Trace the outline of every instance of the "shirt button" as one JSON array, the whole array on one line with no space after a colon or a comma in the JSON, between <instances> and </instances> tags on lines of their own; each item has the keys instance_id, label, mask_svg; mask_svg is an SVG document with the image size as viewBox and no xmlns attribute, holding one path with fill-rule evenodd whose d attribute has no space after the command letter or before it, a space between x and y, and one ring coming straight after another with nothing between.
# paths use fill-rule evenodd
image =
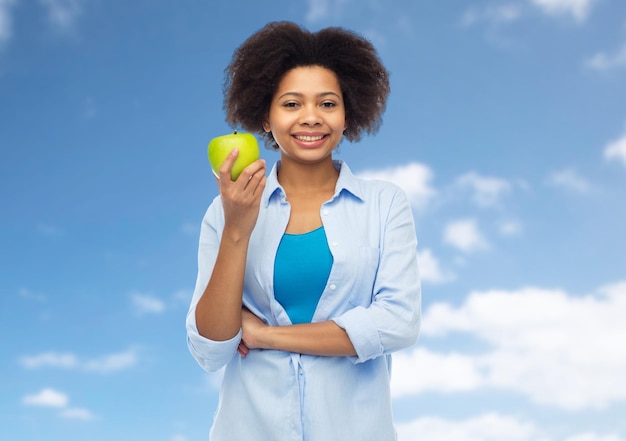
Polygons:
<instances>
[{"instance_id":1,"label":"shirt button","mask_svg":"<svg viewBox=\"0 0 626 441\"><path fill-rule=\"evenodd\" d=\"M329 210L328 209L324 209L323 212L324 215L328 215L329 214Z\"/></svg>"},{"instance_id":2,"label":"shirt button","mask_svg":"<svg viewBox=\"0 0 626 441\"><path fill-rule=\"evenodd\" d=\"M331 246L336 247L338 246L338 242L337 241L333 241L332 243L331 241Z\"/></svg>"},{"instance_id":3,"label":"shirt button","mask_svg":"<svg viewBox=\"0 0 626 441\"><path fill-rule=\"evenodd\" d=\"M336 285L335 284L331 284L330 286L329 284L329 288L332 292L333 291L336 289Z\"/></svg>"}]
</instances>

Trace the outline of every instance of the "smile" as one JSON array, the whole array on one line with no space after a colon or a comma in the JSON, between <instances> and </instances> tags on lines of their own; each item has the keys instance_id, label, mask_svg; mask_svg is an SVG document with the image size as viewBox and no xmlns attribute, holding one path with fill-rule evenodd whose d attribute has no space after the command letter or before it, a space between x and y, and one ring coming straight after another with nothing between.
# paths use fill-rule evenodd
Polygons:
<instances>
[{"instance_id":1,"label":"smile","mask_svg":"<svg viewBox=\"0 0 626 441\"><path fill-rule=\"evenodd\" d=\"M301 141L306 142L311 142L318 141L324 138L324 135L309 136L307 135L294 135L295 138Z\"/></svg>"}]
</instances>

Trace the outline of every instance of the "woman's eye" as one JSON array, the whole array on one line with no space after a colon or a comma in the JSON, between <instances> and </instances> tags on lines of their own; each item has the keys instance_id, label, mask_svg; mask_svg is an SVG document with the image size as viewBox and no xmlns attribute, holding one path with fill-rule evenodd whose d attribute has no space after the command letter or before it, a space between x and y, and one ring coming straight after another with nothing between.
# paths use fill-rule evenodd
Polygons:
<instances>
[{"instance_id":1,"label":"woman's eye","mask_svg":"<svg viewBox=\"0 0 626 441\"><path fill-rule=\"evenodd\" d=\"M295 102L287 102L282 105L285 107L292 108L297 106L297 103Z\"/></svg>"},{"instance_id":2,"label":"woman's eye","mask_svg":"<svg viewBox=\"0 0 626 441\"><path fill-rule=\"evenodd\" d=\"M321 106L325 108L330 108L335 107L336 104L333 102L323 102Z\"/></svg>"}]
</instances>

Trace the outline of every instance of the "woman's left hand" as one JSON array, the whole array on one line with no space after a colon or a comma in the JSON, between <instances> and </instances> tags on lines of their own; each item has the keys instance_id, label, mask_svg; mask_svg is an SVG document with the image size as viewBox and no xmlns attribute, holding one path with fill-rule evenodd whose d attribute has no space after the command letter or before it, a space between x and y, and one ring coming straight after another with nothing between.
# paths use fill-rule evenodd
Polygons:
<instances>
[{"instance_id":1,"label":"woman's left hand","mask_svg":"<svg viewBox=\"0 0 626 441\"><path fill-rule=\"evenodd\" d=\"M260 319L246 308L242 308L242 339L238 347L238 351L242 357L246 356L250 349L256 349L263 348L260 339L260 332L268 326Z\"/></svg>"}]
</instances>

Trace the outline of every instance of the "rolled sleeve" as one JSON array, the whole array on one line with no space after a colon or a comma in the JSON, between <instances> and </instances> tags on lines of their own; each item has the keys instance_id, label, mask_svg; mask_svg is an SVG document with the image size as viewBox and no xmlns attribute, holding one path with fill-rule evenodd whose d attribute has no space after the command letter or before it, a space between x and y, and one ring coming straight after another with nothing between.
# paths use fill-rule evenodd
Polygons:
<instances>
[{"instance_id":1,"label":"rolled sleeve","mask_svg":"<svg viewBox=\"0 0 626 441\"><path fill-rule=\"evenodd\" d=\"M419 304L420 292L418 287L415 299L410 305L406 305L401 301L390 307L386 300L375 301L369 308L356 307L346 312L340 316L332 319L337 325L346 331L355 349L357 356L352 358L354 363L359 363L406 348L416 343L419 334L420 322L420 308Z\"/></svg>"},{"instance_id":2,"label":"rolled sleeve","mask_svg":"<svg viewBox=\"0 0 626 441\"><path fill-rule=\"evenodd\" d=\"M367 309L360 307L356 307L343 314L339 317L332 319L337 325L346 331L351 342L355 349L357 356L352 358L354 362L363 362L378 357L384 353L384 348L380 339L376 325L372 322Z\"/></svg>"},{"instance_id":3,"label":"rolled sleeve","mask_svg":"<svg viewBox=\"0 0 626 441\"><path fill-rule=\"evenodd\" d=\"M231 339L223 341L216 341L208 339L200 335L197 330L194 317L190 314L187 319L187 345L192 355L203 369L209 372L217 371L228 363L236 353L242 334L241 330ZM193 314L196 314L194 309Z\"/></svg>"}]
</instances>

